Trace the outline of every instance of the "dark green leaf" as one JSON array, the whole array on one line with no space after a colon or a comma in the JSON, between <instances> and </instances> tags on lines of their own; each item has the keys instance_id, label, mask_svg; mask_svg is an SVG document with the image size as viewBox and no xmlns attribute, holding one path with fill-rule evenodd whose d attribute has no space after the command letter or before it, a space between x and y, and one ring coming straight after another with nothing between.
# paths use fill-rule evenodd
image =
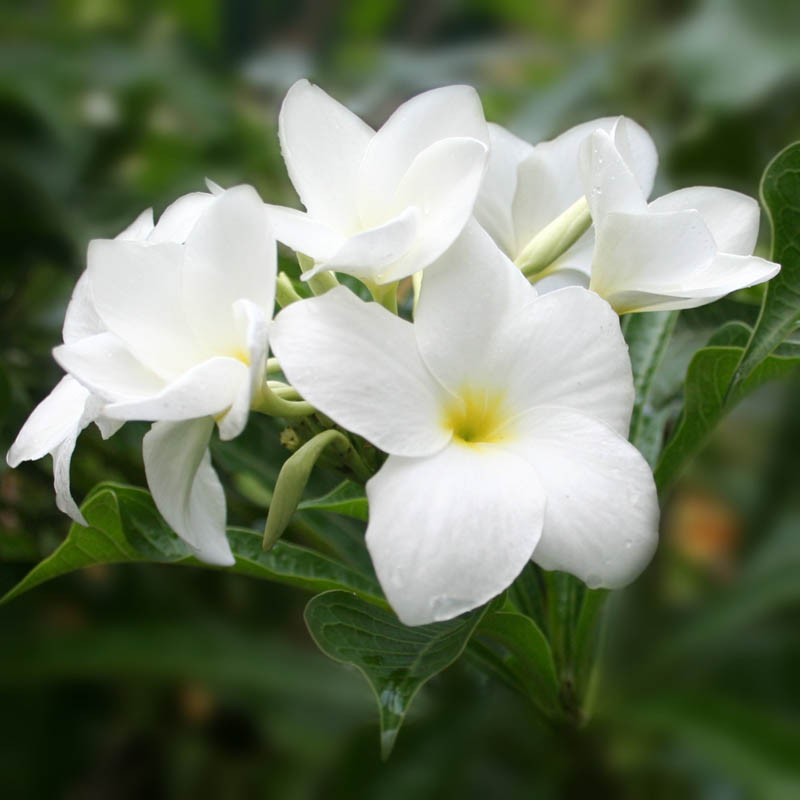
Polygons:
<instances>
[{"instance_id":1,"label":"dark green leaf","mask_svg":"<svg viewBox=\"0 0 800 800\"><path fill-rule=\"evenodd\" d=\"M323 496L313 499L302 501L298 506L298 510L305 510L312 509L329 511L348 516L364 521L368 519L368 506L363 485L350 480L346 480Z\"/></svg>"},{"instance_id":2,"label":"dark green leaf","mask_svg":"<svg viewBox=\"0 0 800 800\"><path fill-rule=\"evenodd\" d=\"M134 562L155 562L199 566L205 566L191 556L185 544L172 532L158 512L149 494L141 489L110 484L104 484L97 488L86 501L82 509L90 527L73 524L67 538L57 550L41 562L0 600L0 605L46 581L89 565ZM251 530L232 528L227 531L236 562L231 571L315 591L342 589L354 591L376 603L385 603L377 585L373 579L317 552L285 542L280 542L269 552L263 552L261 533Z\"/></svg>"},{"instance_id":3,"label":"dark green leaf","mask_svg":"<svg viewBox=\"0 0 800 800\"><path fill-rule=\"evenodd\" d=\"M767 167L762 178L761 191L762 202L770 218L772 229L772 260L781 264L781 272L767 284L760 315L737 369L730 391L735 392L757 367L788 335L797 324L800 313L800 142L796 142L779 153Z\"/></svg>"},{"instance_id":4,"label":"dark green leaf","mask_svg":"<svg viewBox=\"0 0 800 800\"><path fill-rule=\"evenodd\" d=\"M305 617L310 633L321 650L334 660L353 665L361 671L373 690L379 705L381 733L381 750L384 760L390 754L407 711L419 689L432 677L446 668L460 656L486 611L485 607L450 621L414 627L403 626L393 613L364 602L352 593L340 591L330 591L313 598L306 607Z\"/></svg>"},{"instance_id":5,"label":"dark green leaf","mask_svg":"<svg viewBox=\"0 0 800 800\"><path fill-rule=\"evenodd\" d=\"M489 612L480 623L479 633L502 645L508 651L503 660L503 664L513 675L520 689L547 715L554 716L559 712L559 686L552 652L546 637L532 619L524 614L504 612Z\"/></svg>"},{"instance_id":6,"label":"dark green leaf","mask_svg":"<svg viewBox=\"0 0 800 800\"><path fill-rule=\"evenodd\" d=\"M726 325L713 336L708 346L697 352L690 363L685 380L683 413L675 431L665 447L655 471L657 485L663 490L677 475L689 457L699 449L721 418L743 398L761 385L770 380L786 376L800 364L800 354L795 343L787 343L778 348L729 394L728 389L744 352L742 342L749 333L748 326L735 322Z\"/></svg>"},{"instance_id":7,"label":"dark green leaf","mask_svg":"<svg viewBox=\"0 0 800 800\"><path fill-rule=\"evenodd\" d=\"M584 594L575 630L573 644L573 669L577 695L583 700L590 688L591 679L602 639L602 632L604 621L604 613L609 593L608 590L587 588Z\"/></svg>"},{"instance_id":8,"label":"dark green leaf","mask_svg":"<svg viewBox=\"0 0 800 800\"><path fill-rule=\"evenodd\" d=\"M628 314L623 320L623 332L629 347L635 387L635 399L630 428L630 441L643 452L651 465L655 462L661 443L661 436L667 415L650 407L649 398L654 377L668 345L678 317L677 311Z\"/></svg>"}]
</instances>

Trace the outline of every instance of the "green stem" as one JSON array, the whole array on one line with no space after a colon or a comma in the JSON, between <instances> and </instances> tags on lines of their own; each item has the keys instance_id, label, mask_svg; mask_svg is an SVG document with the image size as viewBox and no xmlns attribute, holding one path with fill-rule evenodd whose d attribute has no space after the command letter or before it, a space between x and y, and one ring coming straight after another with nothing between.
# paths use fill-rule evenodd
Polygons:
<instances>
[{"instance_id":1,"label":"green stem","mask_svg":"<svg viewBox=\"0 0 800 800\"><path fill-rule=\"evenodd\" d=\"M289 277L284 272L280 272L276 282L276 300L279 306L283 308L292 303L299 301L303 299L296 291Z\"/></svg>"},{"instance_id":2,"label":"green stem","mask_svg":"<svg viewBox=\"0 0 800 800\"><path fill-rule=\"evenodd\" d=\"M379 285L364 281L370 291L375 301L394 314L397 314L397 290L398 282L393 282L383 285Z\"/></svg>"},{"instance_id":3,"label":"green stem","mask_svg":"<svg viewBox=\"0 0 800 800\"><path fill-rule=\"evenodd\" d=\"M571 247L589 228L592 222L586 198L582 197L537 234L526 246L514 261L526 277L530 279L541 276L542 272Z\"/></svg>"},{"instance_id":4,"label":"green stem","mask_svg":"<svg viewBox=\"0 0 800 800\"><path fill-rule=\"evenodd\" d=\"M321 295L339 286L339 282L335 275L332 271L326 270L319 273L308 279L307 283L315 296Z\"/></svg>"},{"instance_id":5,"label":"green stem","mask_svg":"<svg viewBox=\"0 0 800 800\"><path fill-rule=\"evenodd\" d=\"M277 416L286 418L303 417L313 414L315 410L311 404L305 401L299 401L289 400L281 397L272 390L266 381L262 386L258 396L254 401L251 408L257 412L273 416Z\"/></svg>"}]
</instances>

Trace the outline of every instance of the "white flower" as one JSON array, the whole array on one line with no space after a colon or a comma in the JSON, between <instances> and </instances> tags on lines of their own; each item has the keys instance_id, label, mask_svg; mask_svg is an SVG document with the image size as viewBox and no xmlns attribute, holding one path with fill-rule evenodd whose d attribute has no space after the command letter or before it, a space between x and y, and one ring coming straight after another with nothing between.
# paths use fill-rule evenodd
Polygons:
<instances>
[{"instance_id":1,"label":"white flower","mask_svg":"<svg viewBox=\"0 0 800 800\"><path fill-rule=\"evenodd\" d=\"M596 233L596 242L592 259L590 288L609 301L618 313L689 308L711 302L735 290L769 280L780 270L778 265L752 255L758 234L759 208L755 200L739 193L719 188L692 187L667 194L649 203L615 141L607 132L600 130L593 133L580 147L581 175Z\"/></svg>"},{"instance_id":2,"label":"white flower","mask_svg":"<svg viewBox=\"0 0 800 800\"><path fill-rule=\"evenodd\" d=\"M101 323L98 331L58 347L53 353L61 366L104 404L103 415L111 420L155 420L142 445L148 483L157 506L171 526L192 547L198 557L210 563L231 564L234 560L225 536L225 501L222 486L210 463L208 444L215 422L222 439L232 439L245 428L252 401L259 395L264 377L267 349L267 326L273 310L276 267L275 245L261 200L251 187L240 186L216 195L198 193L173 206L160 233L158 224L145 241L95 240L90 244L85 278L92 310Z\"/></svg>"},{"instance_id":3,"label":"white flower","mask_svg":"<svg viewBox=\"0 0 800 800\"><path fill-rule=\"evenodd\" d=\"M93 395L73 378L67 374L57 385L50 394L35 408L22 428L7 455L7 461L13 469L26 460L37 460L50 453L53 459L54 484L57 507L81 525L87 524L71 494L70 483L70 464L78 436L92 421L97 424L104 438L109 438L123 423L105 418L101 412L104 404L102 399ZM62 333L63 341L68 344L103 331L103 326L93 309L89 296L88 275L84 272L75 287L66 312ZM117 236L118 240L145 240L154 230L152 209L147 209L127 228Z\"/></svg>"},{"instance_id":4,"label":"white flower","mask_svg":"<svg viewBox=\"0 0 800 800\"><path fill-rule=\"evenodd\" d=\"M605 301L577 286L540 296L477 224L471 223L448 253L425 273L415 324L408 323L374 303L364 303L343 287L285 308L272 324L271 343L287 376L307 400L344 427L359 434L390 455L385 464L367 484L370 514L366 541L384 592L403 623L416 624L447 619L481 604L507 587L531 558L545 568L573 572L592 586L618 587L632 580L648 562L655 548L658 508L653 476L642 456L625 440L634 396L630 364L617 317Z\"/></svg>"},{"instance_id":5,"label":"white flower","mask_svg":"<svg viewBox=\"0 0 800 800\"><path fill-rule=\"evenodd\" d=\"M468 86L451 86L422 93L400 106L377 133L341 104L304 79L291 87L280 110L279 129L281 148L292 183L308 212L269 206L277 239L317 262L303 277L307 278L325 269L345 272L375 285L390 283L417 272L435 260L452 244L470 217L487 161L488 132L478 94Z\"/></svg>"},{"instance_id":6,"label":"white flower","mask_svg":"<svg viewBox=\"0 0 800 800\"><path fill-rule=\"evenodd\" d=\"M612 132L618 149L629 167L645 197L651 193L658 160L656 149L648 133L632 119L608 117L576 125L554 139L533 146L496 124L489 124L491 150L487 169L474 210L475 217L509 258L518 263L529 243L543 230L584 196L579 167L579 150L582 142L597 129ZM548 268L538 287L540 291L570 284L587 286L594 244L594 234L590 229Z\"/></svg>"}]
</instances>

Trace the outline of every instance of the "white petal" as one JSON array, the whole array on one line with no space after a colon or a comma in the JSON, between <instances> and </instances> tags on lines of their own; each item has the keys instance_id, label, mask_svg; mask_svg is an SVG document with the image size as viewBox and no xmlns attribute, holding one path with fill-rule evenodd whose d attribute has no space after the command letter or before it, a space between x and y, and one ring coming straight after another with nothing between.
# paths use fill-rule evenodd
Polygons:
<instances>
[{"instance_id":1,"label":"white petal","mask_svg":"<svg viewBox=\"0 0 800 800\"><path fill-rule=\"evenodd\" d=\"M579 154L582 143L596 130L602 130L613 136L615 146L624 162L635 177L643 195L647 197L652 189L657 163L657 155L654 144L645 130L634 121L624 118L607 117L594 120L575 126L553 140L537 144L531 155L520 164L517 175L518 187L512 203L516 236L516 256L541 229L577 201L584 193L579 167Z\"/></svg>"},{"instance_id":2,"label":"white petal","mask_svg":"<svg viewBox=\"0 0 800 800\"><path fill-rule=\"evenodd\" d=\"M415 456L427 455L441 449L451 438L441 419L441 390L426 368L418 352L412 325L374 303L364 303L343 286L318 297L291 304L277 316L270 329L270 343L287 377L307 401L344 427L363 436L379 448L393 454Z\"/></svg>"},{"instance_id":3,"label":"white petal","mask_svg":"<svg viewBox=\"0 0 800 800\"><path fill-rule=\"evenodd\" d=\"M387 199L394 195L403 177L419 154L437 141L452 137L476 139L489 147L489 136L479 96L472 87L455 85L432 90L415 96L399 107L375 135L368 146L360 169L358 201L360 215L367 220L375 208L383 206Z\"/></svg>"},{"instance_id":4,"label":"white petal","mask_svg":"<svg viewBox=\"0 0 800 800\"><path fill-rule=\"evenodd\" d=\"M367 484L370 513L366 542L381 585L393 609L407 626L449 619L488 601L512 583L533 553L541 533L545 501L534 470L525 460L507 451L492 446L470 446L454 442L432 457L411 459L392 456Z\"/></svg>"},{"instance_id":5,"label":"white petal","mask_svg":"<svg viewBox=\"0 0 800 800\"><path fill-rule=\"evenodd\" d=\"M343 272L374 282L383 282L382 275L384 269L402 258L409 250L417 237L420 225L421 212L412 206L384 224L350 237L332 258L319 262L310 270L303 274L303 278L307 279L327 269Z\"/></svg>"},{"instance_id":6,"label":"white petal","mask_svg":"<svg viewBox=\"0 0 800 800\"><path fill-rule=\"evenodd\" d=\"M627 435L634 398L633 380L627 346L621 333L618 317L608 304L591 292L578 287L568 287L539 296L507 320L498 330L488 347L492 356L485 369L483 380L491 387L504 387L509 407L521 411L541 405L558 405L589 415L604 422L622 435Z\"/></svg>"},{"instance_id":7,"label":"white petal","mask_svg":"<svg viewBox=\"0 0 800 800\"><path fill-rule=\"evenodd\" d=\"M112 333L106 332L57 347L53 351L54 359L82 384L93 392L111 401L124 399L148 397L161 391L165 384L164 380L148 369L132 355L121 340Z\"/></svg>"},{"instance_id":8,"label":"white petal","mask_svg":"<svg viewBox=\"0 0 800 800\"><path fill-rule=\"evenodd\" d=\"M279 116L279 135L282 153L292 182L303 204L312 216L344 234L352 233L359 228L356 198L356 188L360 166L368 144L374 135L373 130L345 107L326 94L323 90L305 80L299 80L291 87L283 102Z\"/></svg>"},{"instance_id":9,"label":"white petal","mask_svg":"<svg viewBox=\"0 0 800 800\"><path fill-rule=\"evenodd\" d=\"M112 420L100 415L95 421L103 439L106 440L110 438L118 432L123 427L125 420Z\"/></svg>"},{"instance_id":10,"label":"white petal","mask_svg":"<svg viewBox=\"0 0 800 800\"><path fill-rule=\"evenodd\" d=\"M143 453L147 482L158 510L181 539L189 545L198 559L214 565L229 566L235 561L225 535L226 508L223 488L210 462L208 445L214 422L210 417L186 422L156 422L143 440Z\"/></svg>"},{"instance_id":11,"label":"white petal","mask_svg":"<svg viewBox=\"0 0 800 800\"><path fill-rule=\"evenodd\" d=\"M66 312L62 332L63 341L68 344L105 331L105 326L96 311L92 302L89 284L89 278L88 271L84 271L78 280L73 290Z\"/></svg>"},{"instance_id":12,"label":"white petal","mask_svg":"<svg viewBox=\"0 0 800 800\"><path fill-rule=\"evenodd\" d=\"M692 308L712 302L734 291L769 280L779 272L781 266L757 257L721 254L682 279L680 283L664 284L660 293L637 290L621 291L613 294L607 299L620 314L640 311L669 310Z\"/></svg>"},{"instance_id":13,"label":"white petal","mask_svg":"<svg viewBox=\"0 0 800 800\"><path fill-rule=\"evenodd\" d=\"M474 214L479 223L492 237L505 254L512 258L516 256L516 240L511 210L517 186L517 167L533 150L531 145L498 125L489 122L490 152L486 170L474 210Z\"/></svg>"},{"instance_id":14,"label":"white petal","mask_svg":"<svg viewBox=\"0 0 800 800\"><path fill-rule=\"evenodd\" d=\"M128 227L118 234L115 238L121 240L141 241L147 239L154 229L153 209L149 208L142 212Z\"/></svg>"},{"instance_id":15,"label":"white petal","mask_svg":"<svg viewBox=\"0 0 800 800\"><path fill-rule=\"evenodd\" d=\"M246 300L239 300L234 306L238 326L245 341L249 364L249 379L242 381L230 409L218 422L221 441L226 441L234 438L240 434L246 426L252 401L265 377L267 353L267 332L270 315L265 314L262 308Z\"/></svg>"},{"instance_id":16,"label":"white petal","mask_svg":"<svg viewBox=\"0 0 800 800\"><path fill-rule=\"evenodd\" d=\"M651 471L641 454L621 436L595 419L560 408L537 408L516 422L525 431L522 440L514 449L535 467L546 497L545 521L541 538L532 559L545 569L565 571L578 576L591 587L617 588L632 582L650 561L656 547L659 513L657 494Z\"/></svg>"},{"instance_id":17,"label":"white petal","mask_svg":"<svg viewBox=\"0 0 800 800\"><path fill-rule=\"evenodd\" d=\"M649 205L649 210L656 212L666 212L693 209L698 211L712 235L718 250L722 253L743 256L752 255L757 240L760 216L760 209L756 200L741 193L719 188L705 187L692 187L673 192L658 198Z\"/></svg>"},{"instance_id":18,"label":"white petal","mask_svg":"<svg viewBox=\"0 0 800 800\"><path fill-rule=\"evenodd\" d=\"M540 294L544 294L568 287L572 287L576 286L584 288L588 288L589 284L589 277L585 272L574 269L560 269L544 277L536 282L535 287Z\"/></svg>"},{"instance_id":19,"label":"white petal","mask_svg":"<svg viewBox=\"0 0 800 800\"><path fill-rule=\"evenodd\" d=\"M156 245L112 240L95 240L90 243L88 255L89 283L94 306L107 329L121 338L139 361L161 376L168 379L201 360L204 354L194 340L182 310L183 287L181 283L184 248L178 244L166 243Z\"/></svg>"},{"instance_id":20,"label":"white petal","mask_svg":"<svg viewBox=\"0 0 800 800\"><path fill-rule=\"evenodd\" d=\"M276 239L297 252L302 253L318 261L332 257L344 244L345 238L339 233L306 213L290 208L266 204L267 216L275 235Z\"/></svg>"},{"instance_id":21,"label":"white petal","mask_svg":"<svg viewBox=\"0 0 800 800\"><path fill-rule=\"evenodd\" d=\"M106 405L104 415L111 419L132 420L184 420L225 413L231 408L243 387L248 391L250 383L250 373L248 368L241 360L225 357L214 357L190 369L156 393L146 397L126 399Z\"/></svg>"},{"instance_id":22,"label":"white petal","mask_svg":"<svg viewBox=\"0 0 800 800\"><path fill-rule=\"evenodd\" d=\"M237 301L246 300L260 307L267 317L271 317L274 305L277 259L276 244L269 228L263 203L251 186L238 186L217 196L198 221L186 243L181 290L186 316L198 340L204 342L208 354L236 356L242 345L233 309Z\"/></svg>"},{"instance_id":23,"label":"white petal","mask_svg":"<svg viewBox=\"0 0 800 800\"><path fill-rule=\"evenodd\" d=\"M402 180L395 199L399 207L409 207L421 209L420 227L414 247L405 257L382 272L379 282L385 283L402 279L426 267L445 252L460 234L471 215L484 171L488 151L484 144L474 139L451 138L431 145L418 156Z\"/></svg>"},{"instance_id":24,"label":"white petal","mask_svg":"<svg viewBox=\"0 0 800 800\"><path fill-rule=\"evenodd\" d=\"M77 429L78 431L91 394L73 378L68 375L63 377L49 395L37 405L21 429L7 456L7 462L13 468L17 467L22 461L37 460L51 452Z\"/></svg>"},{"instance_id":25,"label":"white petal","mask_svg":"<svg viewBox=\"0 0 800 800\"><path fill-rule=\"evenodd\" d=\"M7 456L8 464L13 467L26 460L36 460L51 452L53 459L54 485L57 507L75 521L83 525L87 524L71 494L70 487L70 463L77 439L81 431L96 418L103 404L70 376L65 376L48 396L34 410L21 430Z\"/></svg>"},{"instance_id":26,"label":"white petal","mask_svg":"<svg viewBox=\"0 0 800 800\"><path fill-rule=\"evenodd\" d=\"M537 296L536 292L520 272L497 247L491 237L473 220L448 251L425 271L415 318L415 327L418 345L423 358L437 379L452 392L458 393L482 374L494 357L491 345L494 332L507 318Z\"/></svg>"},{"instance_id":27,"label":"white petal","mask_svg":"<svg viewBox=\"0 0 800 800\"><path fill-rule=\"evenodd\" d=\"M583 142L579 151L580 176L593 221L597 226L610 212L622 212L632 214L645 212L647 206L646 197L635 175L616 146L612 135L602 130L597 130Z\"/></svg>"},{"instance_id":28,"label":"white petal","mask_svg":"<svg viewBox=\"0 0 800 800\"><path fill-rule=\"evenodd\" d=\"M594 227L590 227L578 240L573 246L552 263L551 268L556 271L565 270L572 270L583 273L588 278L591 272L591 267L594 256L595 243L596 239ZM540 281L536 281L537 288ZM579 285L589 285L583 283Z\"/></svg>"},{"instance_id":29,"label":"white petal","mask_svg":"<svg viewBox=\"0 0 800 800\"><path fill-rule=\"evenodd\" d=\"M53 463L54 485L56 497L56 504L59 510L81 525L88 527L88 523L71 494L70 473L71 458L81 429L77 427L52 451Z\"/></svg>"},{"instance_id":30,"label":"white petal","mask_svg":"<svg viewBox=\"0 0 800 800\"><path fill-rule=\"evenodd\" d=\"M596 244L590 285L591 289L607 299L620 292L638 290L659 294L667 287L674 288L682 285L701 267L708 264L716 254L716 244L697 210L676 212L632 214L622 213L611 213L596 226Z\"/></svg>"},{"instance_id":31,"label":"white petal","mask_svg":"<svg viewBox=\"0 0 800 800\"><path fill-rule=\"evenodd\" d=\"M653 141L645 129L628 117L618 117L613 128L614 143L628 167L636 177L643 195L646 199L651 194L658 165L658 155Z\"/></svg>"},{"instance_id":32,"label":"white petal","mask_svg":"<svg viewBox=\"0 0 800 800\"><path fill-rule=\"evenodd\" d=\"M180 197L165 209L154 229L148 238L151 243L184 243L187 239L199 218L214 201L214 195L206 192L195 192Z\"/></svg>"}]
</instances>

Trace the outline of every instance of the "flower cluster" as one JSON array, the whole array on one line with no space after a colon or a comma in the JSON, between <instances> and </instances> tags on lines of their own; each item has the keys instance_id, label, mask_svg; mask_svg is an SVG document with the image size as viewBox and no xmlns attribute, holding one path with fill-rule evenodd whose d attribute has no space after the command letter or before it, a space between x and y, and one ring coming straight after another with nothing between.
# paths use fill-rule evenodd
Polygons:
<instances>
[{"instance_id":1,"label":"flower cluster","mask_svg":"<svg viewBox=\"0 0 800 800\"><path fill-rule=\"evenodd\" d=\"M7 456L11 466L52 453L58 507L84 525L69 488L69 464L78 434L93 421L107 437L130 419L154 423L142 442L147 483L164 518L203 562L228 566L235 561L225 534L225 492L210 460L209 445L215 426L222 441L241 435L252 409L282 417L314 414L365 440L389 457L365 483L370 508L366 542L382 587L399 618L409 625L447 619L486 602L509 585L529 561L576 575L593 587L620 587L635 578L654 554L659 508L651 470L626 437L634 401L633 378L618 314L696 306L775 276L779 266L752 256L760 219L756 201L732 191L703 187L684 189L648 202L657 166L656 150L645 129L625 118L594 120L534 147L484 119L478 95L466 85L441 88L420 95L401 105L377 133L317 87L301 80L289 90L280 113L279 135L288 173L306 211L264 204L252 187L218 188L180 198L155 223L149 210L114 240L94 240L67 311L61 344L53 353L67 375L31 415ZM276 240L295 250L312 295L304 298L277 269ZM397 314L398 285L413 285L413 314ZM267 380L269 346L287 383ZM359 284L374 297L368 303L352 289ZM282 311L272 320L277 288Z\"/></svg>"}]
</instances>

